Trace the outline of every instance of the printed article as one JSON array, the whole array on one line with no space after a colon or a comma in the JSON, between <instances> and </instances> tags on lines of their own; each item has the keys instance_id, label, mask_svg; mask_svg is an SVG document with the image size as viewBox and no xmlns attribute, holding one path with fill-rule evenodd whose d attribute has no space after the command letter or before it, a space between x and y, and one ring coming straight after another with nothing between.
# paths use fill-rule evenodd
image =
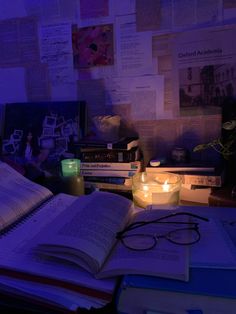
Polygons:
<instances>
[{"instance_id":1,"label":"printed article","mask_svg":"<svg viewBox=\"0 0 236 314\"><path fill-rule=\"evenodd\" d=\"M226 26L224 27L218 27L195 31L186 32L176 36L173 49L174 66L173 67L173 77L175 82L173 94L173 103L179 110L181 116L197 115L202 114L207 115L220 113L222 109L224 110L229 100L236 96L236 84L235 80L236 62L236 47L231 39L235 38L236 34L236 26Z\"/></svg>"}]
</instances>

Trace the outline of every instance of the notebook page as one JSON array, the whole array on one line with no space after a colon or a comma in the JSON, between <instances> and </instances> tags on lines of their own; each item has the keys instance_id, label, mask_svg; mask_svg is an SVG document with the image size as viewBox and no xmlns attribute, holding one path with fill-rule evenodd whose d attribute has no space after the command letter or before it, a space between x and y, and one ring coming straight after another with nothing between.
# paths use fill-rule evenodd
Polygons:
<instances>
[{"instance_id":1,"label":"notebook page","mask_svg":"<svg viewBox=\"0 0 236 314\"><path fill-rule=\"evenodd\" d=\"M18 270L32 274L36 274L50 278L55 278L78 285L91 287L111 294L115 287L116 281L112 279L106 280L95 280L92 275L76 266L68 263L56 263L52 259L40 258L32 253L32 247L29 246L30 240L43 229L42 228L51 222L61 213L69 207L79 197L63 194L59 194L52 199L46 204L29 219L15 229L10 232L5 236L0 237L0 267ZM81 206L85 205L89 198L82 196L79 198L81 201Z\"/></svg>"}]
</instances>

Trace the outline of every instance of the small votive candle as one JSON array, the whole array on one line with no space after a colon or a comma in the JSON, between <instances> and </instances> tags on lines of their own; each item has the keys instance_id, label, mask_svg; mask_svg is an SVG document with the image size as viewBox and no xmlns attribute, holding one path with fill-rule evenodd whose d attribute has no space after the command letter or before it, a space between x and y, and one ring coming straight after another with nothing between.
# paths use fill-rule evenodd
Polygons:
<instances>
[{"instance_id":1,"label":"small votive candle","mask_svg":"<svg viewBox=\"0 0 236 314\"><path fill-rule=\"evenodd\" d=\"M73 176L77 176L79 174L80 170L80 160L78 159L65 159L61 161L62 174L64 177Z\"/></svg>"},{"instance_id":2,"label":"small votive candle","mask_svg":"<svg viewBox=\"0 0 236 314\"><path fill-rule=\"evenodd\" d=\"M179 175L172 173L165 172L157 173L153 173L139 172L132 177L132 191L134 204L139 207L145 208L149 205L178 205L179 201L179 194L181 186L181 179Z\"/></svg>"}]
</instances>

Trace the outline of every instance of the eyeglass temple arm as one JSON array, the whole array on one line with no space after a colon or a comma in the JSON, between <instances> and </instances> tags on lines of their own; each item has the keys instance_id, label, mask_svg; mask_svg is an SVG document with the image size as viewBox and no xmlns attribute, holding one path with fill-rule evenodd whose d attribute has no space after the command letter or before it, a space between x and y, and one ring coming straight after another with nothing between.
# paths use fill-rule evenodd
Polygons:
<instances>
[{"instance_id":1,"label":"eyeglass temple arm","mask_svg":"<svg viewBox=\"0 0 236 314\"><path fill-rule=\"evenodd\" d=\"M209 221L209 219L205 217L200 216L192 213L186 212L178 212L176 213L171 213L170 215L164 216L160 218L156 219L156 221L160 221L164 219L166 219L172 217L183 215L189 216L200 219L205 221Z\"/></svg>"},{"instance_id":2,"label":"eyeglass temple arm","mask_svg":"<svg viewBox=\"0 0 236 314\"><path fill-rule=\"evenodd\" d=\"M147 224L156 223L161 222L161 220L166 219L171 217L175 217L181 215L181 216L184 215L189 216L200 219L205 221L209 221L209 219L205 217L200 216L192 213L186 212L180 212L178 213L173 213L169 215L161 217L151 221L136 222L131 224L125 228L121 231L117 233L118 236L122 234L128 230L132 230ZM172 222L168 221L170 222L164 222L167 223L177 223L181 224L182 223L187 223L185 222Z\"/></svg>"}]
</instances>

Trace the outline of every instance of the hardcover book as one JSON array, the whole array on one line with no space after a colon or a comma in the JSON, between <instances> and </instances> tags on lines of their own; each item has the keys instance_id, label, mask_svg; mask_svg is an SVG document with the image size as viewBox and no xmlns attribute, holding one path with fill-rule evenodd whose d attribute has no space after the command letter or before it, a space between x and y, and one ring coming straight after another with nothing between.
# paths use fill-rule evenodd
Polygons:
<instances>
[{"instance_id":1,"label":"hardcover book","mask_svg":"<svg viewBox=\"0 0 236 314\"><path fill-rule=\"evenodd\" d=\"M212 187L221 187L223 184L225 180L225 172L224 168L220 167L213 171L193 170L174 170L171 168L172 170L166 170L169 168L165 168L165 171L173 172L180 175L182 182L182 184L191 185L205 186ZM149 173L157 173L157 174L163 171L161 167L147 167L146 166L145 171Z\"/></svg>"},{"instance_id":2,"label":"hardcover book","mask_svg":"<svg viewBox=\"0 0 236 314\"><path fill-rule=\"evenodd\" d=\"M129 178L133 176L138 172L139 172L139 169L123 170L111 170L113 169L108 170L104 170L88 169L81 169L80 171L80 175L87 177L91 176L94 177L94 176L99 177L116 177Z\"/></svg>"},{"instance_id":3,"label":"hardcover book","mask_svg":"<svg viewBox=\"0 0 236 314\"><path fill-rule=\"evenodd\" d=\"M115 149L129 150L135 147L138 147L139 143L139 138L137 137L126 137L114 142L107 142L95 137L84 137L77 143L77 147L80 148L98 148Z\"/></svg>"},{"instance_id":4,"label":"hardcover book","mask_svg":"<svg viewBox=\"0 0 236 314\"><path fill-rule=\"evenodd\" d=\"M117 308L119 314L125 313L128 314L137 314L150 313L162 313L203 313L205 314L220 313L234 314L236 306L235 277L235 270L209 269L210 268L202 269L196 268L190 270L190 279L188 283L184 283L179 281L161 278L144 276L130 275L126 275L122 280L116 299Z\"/></svg>"},{"instance_id":5,"label":"hardcover book","mask_svg":"<svg viewBox=\"0 0 236 314\"><path fill-rule=\"evenodd\" d=\"M156 164L155 163L153 159L152 162L151 160L146 168L149 169L146 171L155 172L160 172L164 171L175 172L175 171L182 172L213 172L217 171L220 167L220 165L219 164L215 165L212 163L197 162L181 163L162 162L157 166L152 166Z\"/></svg>"},{"instance_id":6,"label":"hardcover book","mask_svg":"<svg viewBox=\"0 0 236 314\"><path fill-rule=\"evenodd\" d=\"M94 148L80 148L79 152L77 154L78 158L83 162L123 162L125 163L130 162L137 161L141 159L141 153L138 147L134 147L129 150L114 149Z\"/></svg>"}]
</instances>

